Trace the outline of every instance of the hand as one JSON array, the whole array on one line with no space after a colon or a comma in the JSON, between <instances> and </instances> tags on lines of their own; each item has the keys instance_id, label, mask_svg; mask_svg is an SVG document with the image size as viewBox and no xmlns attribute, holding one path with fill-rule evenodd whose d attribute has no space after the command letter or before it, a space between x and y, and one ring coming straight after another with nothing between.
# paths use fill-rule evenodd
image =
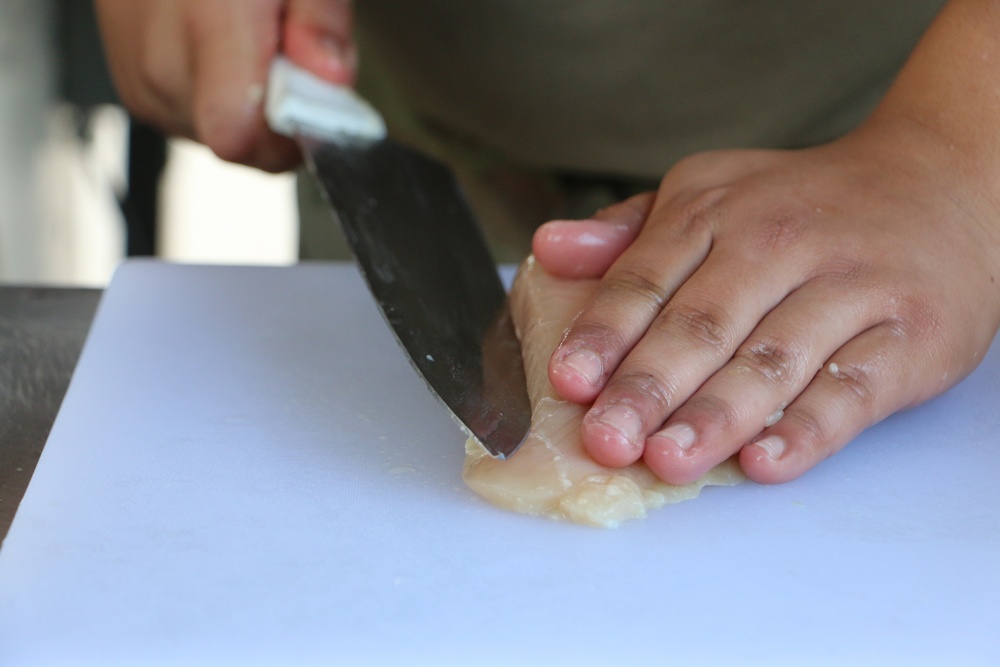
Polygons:
<instances>
[{"instance_id":1,"label":"hand","mask_svg":"<svg viewBox=\"0 0 1000 667\"><path fill-rule=\"evenodd\" d=\"M170 134L187 137L204 143L223 159L275 171L291 168L301 160L294 143L269 131L265 123L262 106L269 63L280 49L300 65L333 82L352 84L356 65L356 51L351 34L351 2L347 0L95 0L108 59L122 101L134 115Z\"/></svg>"},{"instance_id":2,"label":"hand","mask_svg":"<svg viewBox=\"0 0 1000 667\"><path fill-rule=\"evenodd\" d=\"M1000 323L1000 127L994 120L1000 116L1000 15L993 0L951 0L937 17L873 116L855 132L829 145L795 152L735 151L698 154L669 171L656 195L642 196L603 212L595 222L545 224L535 237L535 254L545 269L561 275L604 279L551 358L549 373L555 389L572 402L593 403L581 429L587 450L601 463L619 467L641 458L667 482L688 483L734 453L750 478L763 483L791 480L836 451L869 424L948 389L980 362Z\"/></svg>"},{"instance_id":3,"label":"hand","mask_svg":"<svg viewBox=\"0 0 1000 667\"><path fill-rule=\"evenodd\" d=\"M663 180L658 193L640 196L602 212L593 221L548 223L535 236L535 254L546 270L564 277L602 277L603 285L569 330L550 362L550 380L567 400L592 404L581 431L587 451L600 463L621 467L642 457L656 474L670 483L689 483L735 453L749 478L766 483L790 480L837 451L863 429L896 411L940 393L963 377L981 360L1000 323L1000 209L989 172L974 169L956 147L923 126L904 119L882 117L831 145L796 152L734 151L700 154L679 163Z\"/></svg>"}]
</instances>

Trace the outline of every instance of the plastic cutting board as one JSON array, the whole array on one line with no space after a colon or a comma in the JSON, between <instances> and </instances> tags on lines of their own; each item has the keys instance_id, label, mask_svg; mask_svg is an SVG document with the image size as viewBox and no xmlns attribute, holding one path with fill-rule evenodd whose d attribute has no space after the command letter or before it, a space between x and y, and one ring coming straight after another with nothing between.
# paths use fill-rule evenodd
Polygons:
<instances>
[{"instance_id":1,"label":"plastic cutting board","mask_svg":"<svg viewBox=\"0 0 1000 667\"><path fill-rule=\"evenodd\" d=\"M982 367L950 393L870 429L842 452L792 484L708 489L699 499L665 508L616 530L593 529L499 511L469 492L460 481L464 437L417 378L379 316L352 266L318 264L287 268L210 268L141 262L124 265L107 291L62 410L0 556L0 665L35 665L658 664L998 665L1000 659L1000 352L995 345Z\"/></svg>"}]
</instances>

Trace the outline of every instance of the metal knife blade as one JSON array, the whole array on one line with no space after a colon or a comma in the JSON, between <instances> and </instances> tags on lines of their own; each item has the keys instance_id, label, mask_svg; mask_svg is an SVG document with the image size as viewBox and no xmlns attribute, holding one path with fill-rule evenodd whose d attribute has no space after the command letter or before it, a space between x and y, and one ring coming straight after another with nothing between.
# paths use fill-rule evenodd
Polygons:
<instances>
[{"instance_id":1,"label":"metal knife blade","mask_svg":"<svg viewBox=\"0 0 1000 667\"><path fill-rule=\"evenodd\" d=\"M295 134L310 170L318 182L354 254L359 267L385 319L413 365L458 423L493 455L503 459L513 454L527 435L531 413L520 346L513 328L507 297L484 238L450 170L440 162L383 137L360 131L317 131L309 118L295 125Z\"/></svg>"}]
</instances>

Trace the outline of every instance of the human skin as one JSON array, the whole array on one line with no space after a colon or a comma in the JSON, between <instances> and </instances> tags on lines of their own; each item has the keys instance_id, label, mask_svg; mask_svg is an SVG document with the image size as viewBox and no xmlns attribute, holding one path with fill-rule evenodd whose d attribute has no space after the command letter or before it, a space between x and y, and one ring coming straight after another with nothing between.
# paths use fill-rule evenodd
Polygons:
<instances>
[{"instance_id":1,"label":"human skin","mask_svg":"<svg viewBox=\"0 0 1000 667\"><path fill-rule=\"evenodd\" d=\"M1000 323L1000 36L1000 0L952 0L928 31L881 105L859 129L830 144L797 151L723 151L698 154L679 162L664 178L659 189L600 212L593 220L548 222L535 235L534 253L544 268L554 275L602 278L602 286L568 332L549 365L552 385L568 400L590 405L582 430L585 448L601 464L620 467L641 458L667 482L686 484L734 453L750 479L771 483L793 479L836 451L865 428L899 409L924 401L953 385L981 360ZM356 62L349 0L96 0L109 59L124 102L136 115L169 131L201 141L225 159L277 171L300 160L292 143L271 133L264 123L260 98L270 60L279 50L329 81L351 83Z\"/></svg>"},{"instance_id":2,"label":"human skin","mask_svg":"<svg viewBox=\"0 0 1000 667\"><path fill-rule=\"evenodd\" d=\"M95 0L105 51L121 99L133 115L173 135L186 137L204 143L223 159L272 171L286 171L302 161L294 142L270 132L264 119L262 102L269 64L279 49L297 63L335 83L350 84L354 80L357 58L353 37L350 0Z\"/></svg>"},{"instance_id":3,"label":"human skin","mask_svg":"<svg viewBox=\"0 0 1000 667\"><path fill-rule=\"evenodd\" d=\"M797 151L720 151L691 156L670 170L657 190L606 210L588 222L551 221L536 232L533 251L543 267L557 276L602 277L602 286L576 320L551 358L549 373L554 388L570 401L591 405L581 433L588 452L604 465L622 466L641 458L667 482L688 483L734 453L749 478L766 483L790 481L840 449L862 430L892 413L925 400L952 386L979 363L1000 325L1000 4L995 0L954 0L940 13L874 114L859 129L828 145Z\"/></svg>"}]
</instances>

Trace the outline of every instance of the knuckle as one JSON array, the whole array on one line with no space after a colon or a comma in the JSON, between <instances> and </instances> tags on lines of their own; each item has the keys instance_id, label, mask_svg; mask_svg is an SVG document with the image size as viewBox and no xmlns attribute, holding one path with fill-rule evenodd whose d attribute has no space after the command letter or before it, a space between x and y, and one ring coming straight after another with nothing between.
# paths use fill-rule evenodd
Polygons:
<instances>
[{"instance_id":1,"label":"knuckle","mask_svg":"<svg viewBox=\"0 0 1000 667\"><path fill-rule=\"evenodd\" d=\"M194 109L195 113L194 122L197 138L215 153L221 160L241 164L254 164L261 147L262 129L254 118L250 118L243 114L233 114L230 109L213 104L207 100L196 100Z\"/></svg>"},{"instance_id":2,"label":"knuckle","mask_svg":"<svg viewBox=\"0 0 1000 667\"><path fill-rule=\"evenodd\" d=\"M712 423L724 433L731 433L739 431L741 424L745 423L747 415L732 403L714 395L708 394L698 394L687 401L684 406L685 418L689 418L697 415L701 418L689 420L700 422L707 421Z\"/></svg>"},{"instance_id":3,"label":"knuckle","mask_svg":"<svg viewBox=\"0 0 1000 667\"><path fill-rule=\"evenodd\" d=\"M859 406L869 413L873 412L878 400L878 384L874 375L870 369L860 365L831 363L827 367L827 372L837 383L843 395L847 396L855 406Z\"/></svg>"},{"instance_id":4,"label":"knuckle","mask_svg":"<svg viewBox=\"0 0 1000 667\"><path fill-rule=\"evenodd\" d=\"M823 260L821 269L817 273L827 285L841 289L854 289L870 280L877 273L877 269L868 261L840 254L836 254Z\"/></svg>"},{"instance_id":5,"label":"knuckle","mask_svg":"<svg viewBox=\"0 0 1000 667\"><path fill-rule=\"evenodd\" d=\"M244 135L226 129L214 123L202 123L199 129L200 138L213 152L217 157L224 161L240 164L252 164L256 155L256 143Z\"/></svg>"},{"instance_id":6,"label":"knuckle","mask_svg":"<svg viewBox=\"0 0 1000 667\"><path fill-rule=\"evenodd\" d=\"M678 160L670 170L667 175L685 174L692 171L696 173L702 169L711 158L711 154L707 152L699 152L687 155Z\"/></svg>"},{"instance_id":7,"label":"knuckle","mask_svg":"<svg viewBox=\"0 0 1000 667\"><path fill-rule=\"evenodd\" d=\"M790 382L799 379L803 375L806 364L806 355L801 349L785 342L770 339L761 341L740 348L734 358L734 370L738 373L746 372L757 376L772 385Z\"/></svg>"},{"instance_id":8,"label":"knuckle","mask_svg":"<svg viewBox=\"0 0 1000 667\"><path fill-rule=\"evenodd\" d=\"M738 151L722 150L707 150L689 154L678 160L669 170L663 179L665 183L669 181L687 180L700 181L705 173L713 171L722 161L733 158Z\"/></svg>"},{"instance_id":9,"label":"knuckle","mask_svg":"<svg viewBox=\"0 0 1000 667\"><path fill-rule=\"evenodd\" d=\"M773 216L765 220L761 225L761 234L759 244L761 250L769 253L773 253L786 251L801 240L807 223L807 216L796 210L776 211Z\"/></svg>"},{"instance_id":10,"label":"knuckle","mask_svg":"<svg viewBox=\"0 0 1000 667\"><path fill-rule=\"evenodd\" d=\"M622 372L615 377L613 391L630 402L639 402L647 404L658 417L665 417L671 410L677 391L677 382L649 369L637 369L633 368Z\"/></svg>"},{"instance_id":11,"label":"knuckle","mask_svg":"<svg viewBox=\"0 0 1000 667\"><path fill-rule=\"evenodd\" d=\"M655 313L660 311L667 300L668 294L667 290L661 286L658 277L637 267L619 269L606 277L602 285L604 297L613 303L620 303L623 298L631 302L638 301L646 305Z\"/></svg>"},{"instance_id":12,"label":"knuckle","mask_svg":"<svg viewBox=\"0 0 1000 667\"><path fill-rule=\"evenodd\" d=\"M793 433L797 444L808 450L816 450L826 443L831 439L833 430L832 423L809 408L799 407L785 415L782 421L782 428Z\"/></svg>"},{"instance_id":13,"label":"knuckle","mask_svg":"<svg viewBox=\"0 0 1000 667\"><path fill-rule=\"evenodd\" d=\"M893 315L889 323L892 334L898 339L911 341L939 337L943 335L945 327L942 318L937 311L926 299L916 296L892 297L892 305Z\"/></svg>"},{"instance_id":14,"label":"knuckle","mask_svg":"<svg viewBox=\"0 0 1000 667\"><path fill-rule=\"evenodd\" d=\"M678 212L679 219L682 221L685 232L689 234L702 232L710 233L715 224L718 212L718 207L730 196L731 188L724 186L715 186L703 190L689 200L682 204Z\"/></svg>"},{"instance_id":15,"label":"knuckle","mask_svg":"<svg viewBox=\"0 0 1000 667\"><path fill-rule=\"evenodd\" d=\"M599 320L589 318L585 315L582 316L567 329L560 346L565 349L572 350L585 348L593 351L599 355L605 357L613 356L617 352L623 351L627 346L627 342L623 335L614 328Z\"/></svg>"},{"instance_id":16,"label":"knuckle","mask_svg":"<svg viewBox=\"0 0 1000 667\"><path fill-rule=\"evenodd\" d=\"M140 89L148 91L149 96L165 104L172 104L179 93L181 86L172 67L168 65L151 50L144 50L140 57L136 75ZM141 98L145 96L135 96Z\"/></svg>"},{"instance_id":17,"label":"knuckle","mask_svg":"<svg viewBox=\"0 0 1000 667\"><path fill-rule=\"evenodd\" d=\"M698 345L710 348L713 352L726 352L732 348L734 335L729 326L725 324L719 310L713 307L697 307L680 304L668 307L654 323L657 328L670 334L679 331L682 336L694 341Z\"/></svg>"}]
</instances>

